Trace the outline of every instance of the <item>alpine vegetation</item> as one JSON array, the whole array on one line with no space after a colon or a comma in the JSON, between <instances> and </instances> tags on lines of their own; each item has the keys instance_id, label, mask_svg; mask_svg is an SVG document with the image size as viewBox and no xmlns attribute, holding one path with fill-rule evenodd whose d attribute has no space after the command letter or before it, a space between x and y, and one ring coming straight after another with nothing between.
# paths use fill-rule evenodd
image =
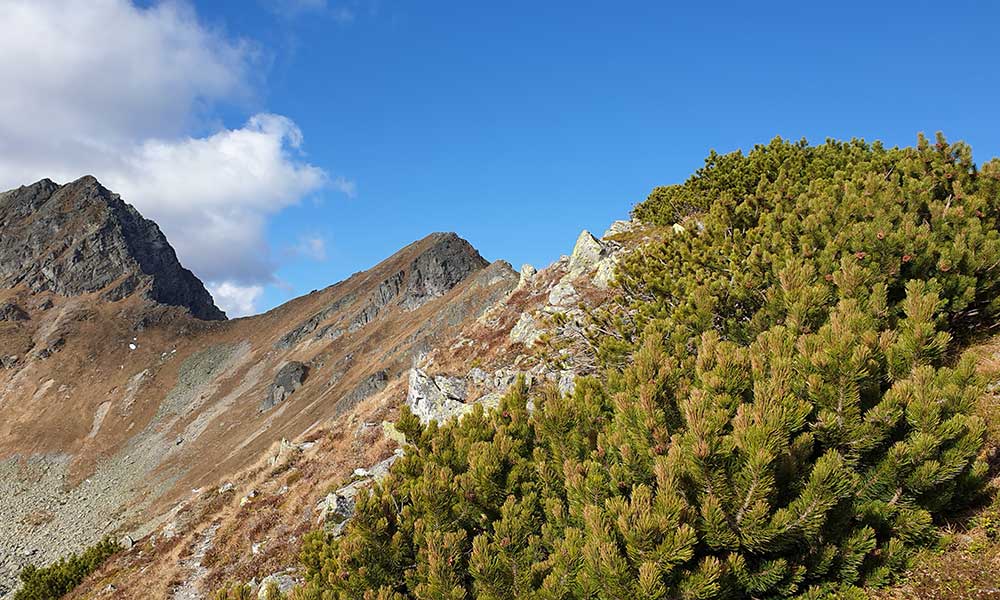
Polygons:
<instances>
[{"instance_id":1,"label":"alpine vegetation","mask_svg":"<svg viewBox=\"0 0 1000 600\"><path fill-rule=\"evenodd\" d=\"M292 597L316 599L578 599L843 598L894 580L916 549L935 540L935 521L975 497L987 470L979 458L986 425L971 410L981 389L972 360L961 355L969 340L995 324L1000 306L1000 160L976 166L968 146L938 137L935 143L921 137L915 148L889 148L856 140L812 145L775 140L746 154L710 155L704 167L683 184L656 189L633 213L658 233L619 264L616 302L589 317L598 375L578 381L572 394L517 384L493 411L478 406L458 423L423 425L405 409L396 425L409 444L383 484L359 498L354 518L337 539L320 531L310 535L302 551L308 582Z\"/></svg>"}]
</instances>

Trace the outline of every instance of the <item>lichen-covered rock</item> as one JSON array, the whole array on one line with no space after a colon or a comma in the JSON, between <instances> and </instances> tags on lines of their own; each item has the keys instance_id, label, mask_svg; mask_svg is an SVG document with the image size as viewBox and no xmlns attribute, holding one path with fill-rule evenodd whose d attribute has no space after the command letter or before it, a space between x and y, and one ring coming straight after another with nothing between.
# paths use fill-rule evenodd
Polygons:
<instances>
[{"instance_id":1,"label":"lichen-covered rock","mask_svg":"<svg viewBox=\"0 0 1000 600\"><path fill-rule=\"evenodd\" d=\"M559 283L552 288L548 296L548 302L549 306L557 308L566 308L575 306L579 301L579 296L577 290L571 283L565 281Z\"/></svg>"},{"instance_id":2,"label":"lichen-covered rock","mask_svg":"<svg viewBox=\"0 0 1000 600\"><path fill-rule=\"evenodd\" d=\"M393 441L400 446L404 446L407 442L405 435L397 429L393 423L389 421L383 421L381 425L382 425L383 436L388 439Z\"/></svg>"},{"instance_id":3,"label":"lichen-covered rock","mask_svg":"<svg viewBox=\"0 0 1000 600\"><path fill-rule=\"evenodd\" d=\"M521 343L526 347L530 347L542 337L543 331L538 322L531 314L526 312L522 314L518 321L509 333L509 339L514 343Z\"/></svg>"},{"instance_id":4,"label":"lichen-covered rock","mask_svg":"<svg viewBox=\"0 0 1000 600\"><path fill-rule=\"evenodd\" d=\"M441 423L468 413L472 407L464 402L464 392L459 396L454 386L446 385L444 389L440 387L438 381L444 378L431 378L419 368L413 368L410 372L406 403L410 410L424 424L434 421Z\"/></svg>"},{"instance_id":5,"label":"lichen-covered rock","mask_svg":"<svg viewBox=\"0 0 1000 600\"><path fill-rule=\"evenodd\" d=\"M519 275L519 280L517 285L517 289L527 287L537 274L537 269L530 264L522 264Z\"/></svg>"},{"instance_id":6,"label":"lichen-covered rock","mask_svg":"<svg viewBox=\"0 0 1000 600\"><path fill-rule=\"evenodd\" d=\"M467 386L466 381L462 378L439 375L434 377L434 383L443 394L447 397L464 402L467 398Z\"/></svg>"},{"instance_id":7,"label":"lichen-covered rock","mask_svg":"<svg viewBox=\"0 0 1000 600\"><path fill-rule=\"evenodd\" d=\"M95 178L88 176L64 185L58 185L47 179L0 194L0 221L3 225L3 234L0 238L0 287L11 288L23 285L35 293L49 291L62 296L72 296L101 291L106 299L115 301L139 292L157 303L185 308L194 316L201 319L225 319L225 314L217 308L202 282L180 264L173 249L155 223L144 218L132 207L98 183Z\"/></svg>"},{"instance_id":8,"label":"lichen-covered rock","mask_svg":"<svg viewBox=\"0 0 1000 600\"><path fill-rule=\"evenodd\" d=\"M284 595L290 592L300 581L291 574L287 573L276 573L267 576L261 581L257 596L259 600L267 600L270 587L274 587L278 592Z\"/></svg>"},{"instance_id":9,"label":"lichen-covered rock","mask_svg":"<svg viewBox=\"0 0 1000 600\"><path fill-rule=\"evenodd\" d=\"M618 255L611 255L599 261L593 280L593 285L601 289L607 289L614 280L618 261Z\"/></svg>"},{"instance_id":10,"label":"lichen-covered rock","mask_svg":"<svg viewBox=\"0 0 1000 600\"><path fill-rule=\"evenodd\" d=\"M261 402L260 409L262 412L274 407L300 388L308 374L308 367L300 361L293 361L288 363L280 369L268 391L267 397Z\"/></svg>"},{"instance_id":11,"label":"lichen-covered rock","mask_svg":"<svg viewBox=\"0 0 1000 600\"><path fill-rule=\"evenodd\" d=\"M468 377L474 385L483 385L490 379L490 375L482 368L477 366L469 370Z\"/></svg>"},{"instance_id":12,"label":"lichen-covered rock","mask_svg":"<svg viewBox=\"0 0 1000 600\"><path fill-rule=\"evenodd\" d=\"M584 229L579 236L569 261L567 278L571 279L587 275L595 269L598 263L605 254L605 247L588 231Z\"/></svg>"},{"instance_id":13,"label":"lichen-covered rock","mask_svg":"<svg viewBox=\"0 0 1000 600\"><path fill-rule=\"evenodd\" d=\"M397 449L392 456L365 470L366 474L324 497L317 505L318 521L326 530L335 536L339 536L348 520L354 515L357 495L374 483L380 482L388 475L392 464L404 454L403 449Z\"/></svg>"},{"instance_id":14,"label":"lichen-covered rock","mask_svg":"<svg viewBox=\"0 0 1000 600\"><path fill-rule=\"evenodd\" d=\"M623 220L617 220L612 223L602 236L602 240L606 240L614 236L630 232L637 228L639 226L639 222L635 220L631 220L627 221Z\"/></svg>"}]
</instances>

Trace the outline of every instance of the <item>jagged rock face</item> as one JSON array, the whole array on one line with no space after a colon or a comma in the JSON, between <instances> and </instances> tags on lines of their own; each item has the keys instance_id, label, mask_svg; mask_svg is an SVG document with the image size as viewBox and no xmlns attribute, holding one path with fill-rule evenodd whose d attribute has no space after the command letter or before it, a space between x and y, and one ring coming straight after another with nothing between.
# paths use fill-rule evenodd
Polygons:
<instances>
[{"instance_id":1,"label":"jagged rock face","mask_svg":"<svg viewBox=\"0 0 1000 600\"><path fill-rule=\"evenodd\" d=\"M486 267L488 263L470 244L453 233L434 234L435 241L433 247L415 258L410 268L410 275L402 304L407 309L417 308L429 300L443 295L472 273Z\"/></svg>"},{"instance_id":2,"label":"jagged rock face","mask_svg":"<svg viewBox=\"0 0 1000 600\"><path fill-rule=\"evenodd\" d=\"M266 411L280 403L301 387L308 373L308 367L300 361L291 361L280 369L275 378L274 382L270 387L267 395L260 405L260 411Z\"/></svg>"},{"instance_id":3,"label":"jagged rock face","mask_svg":"<svg viewBox=\"0 0 1000 600\"><path fill-rule=\"evenodd\" d=\"M180 264L173 249L155 223L144 218L132 207L88 176L60 187L48 179L0 194L0 287L13 288L23 284L33 292L50 291L66 297L101 291L107 300L116 301L142 291L152 300L161 304L186 308L197 318L209 320L225 319L225 314L217 308L202 282Z\"/></svg>"},{"instance_id":4,"label":"jagged rock face","mask_svg":"<svg viewBox=\"0 0 1000 600\"><path fill-rule=\"evenodd\" d=\"M12 322L17 321L24 321L29 319L28 314L16 304L11 302L0 304L0 321L8 321Z\"/></svg>"},{"instance_id":5,"label":"jagged rock face","mask_svg":"<svg viewBox=\"0 0 1000 600\"><path fill-rule=\"evenodd\" d=\"M338 407L338 412L345 412L353 408L360 402L381 390L384 389L389 381L389 373L385 370L379 370L366 377L348 394L344 398L340 403Z\"/></svg>"}]
</instances>

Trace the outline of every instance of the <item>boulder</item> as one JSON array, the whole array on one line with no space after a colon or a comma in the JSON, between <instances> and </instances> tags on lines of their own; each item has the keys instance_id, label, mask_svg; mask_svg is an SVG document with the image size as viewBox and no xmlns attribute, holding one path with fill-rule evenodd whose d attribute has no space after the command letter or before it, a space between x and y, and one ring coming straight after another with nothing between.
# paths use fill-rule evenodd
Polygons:
<instances>
[{"instance_id":1,"label":"boulder","mask_svg":"<svg viewBox=\"0 0 1000 600\"><path fill-rule=\"evenodd\" d=\"M19 306L12 302L6 302L0 305L0 321L14 322L21 321L25 321L29 319L29 315Z\"/></svg>"},{"instance_id":2,"label":"boulder","mask_svg":"<svg viewBox=\"0 0 1000 600\"><path fill-rule=\"evenodd\" d=\"M566 308L575 306L579 301L579 296L575 287L571 283L563 281L559 283L551 289L548 298L548 302L549 306L557 308Z\"/></svg>"},{"instance_id":3,"label":"boulder","mask_svg":"<svg viewBox=\"0 0 1000 600\"><path fill-rule=\"evenodd\" d=\"M441 423L456 417L462 416L470 411L472 406L464 403L465 397L464 386L460 387L455 383L444 377L431 378L417 367L410 370L408 391L406 402L411 411L424 424L434 421Z\"/></svg>"},{"instance_id":4,"label":"boulder","mask_svg":"<svg viewBox=\"0 0 1000 600\"><path fill-rule=\"evenodd\" d=\"M593 279L593 284L600 289L607 289L614 280L618 259L618 255L613 256L609 256L603 259L598 263L596 273Z\"/></svg>"},{"instance_id":5,"label":"boulder","mask_svg":"<svg viewBox=\"0 0 1000 600\"><path fill-rule=\"evenodd\" d=\"M520 271L520 277L517 285L517 289L521 289L527 286L537 274L537 269L533 266L529 264L522 264Z\"/></svg>"},{"instance_id":6,"label":"boulder","mask_svg":"<svg viewBox=\"0 0 1000 600\"><path fill-rule=\"evenodd\" d=\"M286 573L276 573L267 576L261 581L257 596L259 600L268 600L269 587L274 587L280 594L284 595L290 592L300 582L293 576Z\"/></svg>"},{"instance_id":7,"label":"boulder","mask_svg":"<svg viewBox=\"0 0 1000 600\"><path fill-rule=\"evenodd\" d=\"M521 343L526 347L530 347L542 337L543 331L539 326L538 321L528 312L522 314L518 321L509 333L509 338L512 343Z\"/></svg>"},{"instance_id":8,"label":"boulder","mask_svg":"<svg viewBox=\"0 0 1000 600\"><path fill-rule=\"evenodd\" d=\"M259 410L262 412L274 407L300 388L308 374L308 368L303 362L293 361L288 363L280 369L268 391L267 395L261 403Z\"/></svg>"},{"instance_id":9,"label":"boulder","mask_svg":"<svg viewBox=\"0 0 1000 600\"><path fill-rule=\"evenodd\" d=\"M374 483L382 481L388 474L392 464L403 455L403 450L397 449L393 455L371 467L363 470L367 475L352 482L329 494L320 501L316 508L319 515L318 520L325 529L336 537L341 534L345 525L354 515L357 495Z\"/></svg>"},{"instance_id":10,"label":"boulder","mask_svg":"<svg viewBox=\"0 0 1000 600\"><path fill-rule=\"evenodd\" d=\"M434 377L434 383L438 388L446 397L464 402L467 398L467 385L464 379L460 377L451 377L439 375Z\"/></svg>"},{"instance_id":11,"label":"boulder","mask_svg":"<svg viewBox=\"0 0 1000 600\"><path fill-rule=\"evenodd\" d=\"M602 236L602 240L605 240L614 236L630 232L639 226L639 222L635 220L631 220L627 221L623 220L617 220L612 223Z\"/></svg>"},{"instance_id":12,"label":"boulder","mask_svg":"<svg viewBox=\"0 0 1000 600\"><path fill-rule=\"evenodd\" d=\"M583 230L578 238L571 256L569 260L567 278L571 279L583 276L588 274L596 268L598 263L605 254L605 248L589 231Z\"/></svg>"}]
</instances>

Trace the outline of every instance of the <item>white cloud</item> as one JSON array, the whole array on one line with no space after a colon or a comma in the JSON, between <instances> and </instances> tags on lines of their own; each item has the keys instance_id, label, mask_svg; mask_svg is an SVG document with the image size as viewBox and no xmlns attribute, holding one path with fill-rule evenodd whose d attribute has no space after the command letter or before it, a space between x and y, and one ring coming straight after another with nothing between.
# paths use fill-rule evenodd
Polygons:
<instances>
[{"instance_id":1,"label":"white cloud","mask_svg":"<svg viewBox=\"0 0 1000 600\"><path fill-rule=\"evenodd\" d=\"M252 314L256 311L256 304L263 293L263 287L258 285L242 286L228 282L221 283L209 283L208 288L220 308L225 311L230 318L242 317Z\"/></svg>"},{"instance_id":2,"label":"white cloud","mask_svg":"<svg viewBox=\"0 0 1000 600\"><path fill-rule=\"evenodd\" d=\"M337 176L332 182L333 187L350 198L356 197L357 191L355 182L342 176Z\"/></svg>"},{"instance_id":3,"label":"white cloud","mask_svg":"<svg viewBox=\"0 0 1000 600\"><path fill-rule=\"evenodd\" d=\"M265 6L278 15L292 20L305 14L316 14L328 16L336 22L342 25L350 24L355 20L356 14L353 8L342 3L331 6L327 0L262 0Z\"/></svg>"},{"instance_id":4,"label":"white cloud","mask_svg":"<svg viewBox=\"0 0 1000 600\"><path fill-rule=\"evenodd\" d=\"M325 184L326 176L322 170L298 160L294 152L302 140L301 132L291 121L279 115L254 115L241 129L221 131L208 137L168 141L148 140L123 160L121 168L105 177L108 186L132 201L142 213L160 223L172 225L167 233L172 243L183 250L186 261L195 272L208 281L230 281L241 284L268 282L274 270L263 235L265 219Z\"/></svg>"},{"instance_id":5,"label":"white cloud","mask_svg":"<svg viewBox=\"0 0 1000 600\"><path fill-rule=\"evenodd\" d=\"M309 258L316 261L325 261L327 258L326 240L319 236L308 236L300 238L299 243L292 249L295 254Z\"/></svg>"},{"instance_id":6,"label":"white cloud","mask_svg":"<svg viewBox=\"0 0 1000 600\"><path fill-rule=\"evenodd\" d=\"M1 0L0 15L5 30L0 39L0 80L5 82L0 98L0 190L46 178L65 182L90 173L159 224L185 264L204 280L212 282L221 306L228 302L236 315L248 312L260 297L259 287L274 282L275 263L264 235L265 225L275 214L325 185L353 197L356 184L343 177L330 178L301 154L303 134L288 117L257 113L240 128L204 127L218 105L243 106L252 98L258 53L253 45L204 27L188 4L168 1L143 9L126 0Z\"/></svg>"}]
</instances>

